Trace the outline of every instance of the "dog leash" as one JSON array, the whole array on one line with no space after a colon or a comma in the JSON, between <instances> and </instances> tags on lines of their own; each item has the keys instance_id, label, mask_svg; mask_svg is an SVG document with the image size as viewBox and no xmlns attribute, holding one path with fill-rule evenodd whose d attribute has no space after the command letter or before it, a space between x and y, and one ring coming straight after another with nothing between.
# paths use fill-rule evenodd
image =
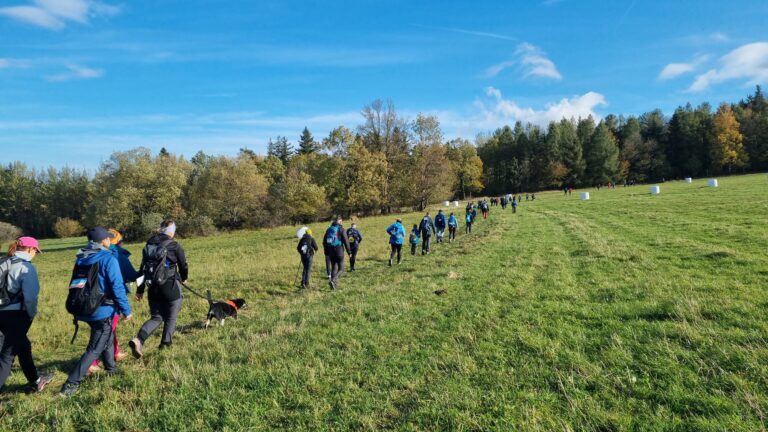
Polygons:
<instances>
[{"instance_id":1,"label":"dog leash","mask_svg":"<svg viewBox=\"0 0 768 432\"><path fill-rule=\"evenodd\" d=\"M208 297L207 297L200 294L181 281L179 281L180 284L190 292L196 296L207 301L211 300L210 299L210 293Z\"/></svg>"}]
</instances>

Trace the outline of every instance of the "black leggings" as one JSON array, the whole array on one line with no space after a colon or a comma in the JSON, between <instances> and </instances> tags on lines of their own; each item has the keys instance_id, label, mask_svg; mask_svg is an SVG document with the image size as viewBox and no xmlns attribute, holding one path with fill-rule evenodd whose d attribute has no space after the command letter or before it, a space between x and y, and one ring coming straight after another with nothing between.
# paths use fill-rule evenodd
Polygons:
<instances>
[{"instance_id":1,"label":"black leggings","mask_svg":"<svg viewBox=\"0 0 768 432\"><path fill-rule=\"evenodd\" d=\"M456 236L456 227L454 226L449 226L449 240L454 240Z\"/></svg>"},{"instance_id":2,"label":"black leggings","mask_svg":"<svg viewBox=\"0 0 768 432\"><path fill-rule=\"evenodd\" d=\"M402 244L396 244L392 243L391 245L390 262L394 257L396 254L397 258L398 264L401 260L401 258Z\"/></svg>"},{"instance_id":3,"label":"black leggings","mask_svg":"<svg viewBox=\"0 0 768 432\"><path fill-rule=\"evenodd\" d=\"M4 311L0 313L0 334L2 346L2 350L0 353L0 387L2 387L10 374L15 355L18 356L21 368L28 382L35 383L38 378L37 370L34 363L31 348L31 344L27 336L27 333L32 323L32 321L26 311Z\"/></svg>"},{"instance_id":4,"label":"black leggings","mask_svg":"<svg viewBox=\"0 0 768 432\"><path fill-rule=\"evenodd\" d=\"M350 249L350 269L353 270L355 269L356 258L359 248L356 246L352 246Z\"/></svg>"},{"instance_id":5,"label":"black leggings","mask_svg":"<svg viewBox=\"0 0 768 432\"><path fill-rule=\"evenodd\" d=\"M471 223L466 223L466 233L471 233L472 231L472 223L470 222Z\"/></svg>"}]
</instances>

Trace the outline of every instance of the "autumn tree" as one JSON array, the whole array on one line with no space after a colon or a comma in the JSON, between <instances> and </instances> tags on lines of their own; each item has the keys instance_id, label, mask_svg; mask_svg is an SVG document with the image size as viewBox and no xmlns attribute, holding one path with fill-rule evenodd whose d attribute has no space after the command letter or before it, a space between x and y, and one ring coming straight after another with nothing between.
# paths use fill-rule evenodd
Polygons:
<instances>
[{"instance_id":1,"label":"autumn tree","mask_svg":"<svg viewBox=\"0 0 768 432\"><path fill-rule=\"evenodd\" d=\"M713 120L713 131L714 139L710 151L713 168L716 171L720 171L727 166L729 175L733 168L740 168L746 166L748 162L748 156L744 148L743 141L743 136L740 131L740 126L729 104L723 103L718 109Z\"/></svg>"}]
</instances>

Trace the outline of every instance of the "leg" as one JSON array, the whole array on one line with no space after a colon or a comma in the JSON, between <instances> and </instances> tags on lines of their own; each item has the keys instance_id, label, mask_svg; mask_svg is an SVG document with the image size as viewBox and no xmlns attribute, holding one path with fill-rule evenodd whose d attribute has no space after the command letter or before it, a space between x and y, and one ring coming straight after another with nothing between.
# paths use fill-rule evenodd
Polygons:
<instances>
[{"instance_id":1,"label":"leg","mask_svg":"<svg viewBox=\"0 0 768 432\"><path fill-rule=\"evenodd\" d=\"M112 325L112 330L114 337L114 355L116 359L120 353L120 349L117 337L116 331L118 324L120 320L120 316L116 314L113 318Z\"/></svg>"},{"instance_id":2,"label":"leg","mask_svg":"<svg viewBox=\"0 0 768 432\"><path fill-rule=\"evenodd\" d=\"M397 264L400 264L402 259L401 253L402 249L402 245L396 245L397 247Z\"/></svg>"},{"instance_id":3,"label":"leg","mask_svg":"<svg viewBox=\"0 0 768 432\"><path fill-rule=\"evenodd\" d=\"M391 248L389 259L389 266L392 266L392 261L395 255L396 251L396 245L393 243L390 244Z\"/></svg>"},{"instance_id":4,"label":"leg","mask_svg":"<svg viewBox=\"0 0 768 432\"><path fill-rule=\"evenodd\" d=\"M100 355L101 360L104 366L105 371L109 373L116 371L115 346L115 334L111 326L108 333L108 339L104 348L104 349Z\"/></svg>"},{"instance_id":5,"label":"leg","mask_svg":"<svg viewBox=\"0 0 768 432\"><path fill-rule=\"evenodd\" d=\"M3 328L4 339L2 352L4 361L9 360L8 367L8 373L10 373L10 366L12 365L14 356L18 356L20 366L28 382L35 383L39 377L34 362L31 349L31 343L28 338L27 334L32 322L25 311L8 311L1 314L12 314L4 318L12 320L12 325L7 327L8 322L5 322ZM10 358L6 352L6 343L10 349ZM4 378L2 382L4 384Z\"/></svg>"},{"instance_id":6,"label":"leg","mask_svg":"<svg viewBox=\"0 0 768 432\"><path fill-rule=\"evenodd\" d=\"M172 338L176 328L177 317L181 309L183 297L164 304L165 311L163 333L162 335L161 346L167 346L172 344Z\"/></svg>"},{"instance_id":7,"label":"leg","mask_svg":"<svg viewBox=\"0 0 768 432\"><path fill-rule=\"evenodd\" d=\"M112 338L111 327L111 317L104 320L88 323L91 328L90 338L85 352L68 376L67 383L75 384L79 384L82 379L87 373L87 371L93 361L99 357L104 352Z\"/></svg>"},{"instance_id":8,"label":"leg","mask_svg":"<svg viewBox=\"0 0 768 432\"><path fill-rule=\"evenodd\" d=\"M358 247L355 247L350 250L350 271L354 271L355 270L356 256L358 251Z\"/></svg>"},{"instance_id":9,"label":"leg","mask_svg":"<svg viewBox=\"0 0 768 432\"><path fill-rule=\"evenodd\" d=\"M341 255L337 256L336 259L334 273L333 277L334 281L338 284L339 278L343 275L344 271L344 266L345 258L342 250Z\"/></svg>"},{"instance_id":10,"label":"leg","mask_svg":"<svg viewBox=\"0 0 768 432\"><path fill-rule=\"evenodd\" d=\"M302 285L304 288L308 287L310 283L310 279L312 264L312 256L308 256L306 257L302 257L303 270L302 279Z\"/></svg>"},{"instance_id":11,"label":"leg","mask_svg":"<svg viewBox=\"0 0 768 432\"><path fill-rule=\"evenodd\" d=\"M332 264L331 257L328 252L327 254L326 252L325 256L326 272L329 279L331 279L332 269Z\"/></svg>"},{"instance_id":12,"label":"leg","mask_svg":"<svg viewBox=\"0 0 768 432\"><path fill-rule=\"evenodd\" d=\"M161 309L161 303L157 300L149 300L149 303L151 318L144 323L136 336L142 344L146 341L146 339L164 322Z\"/></svg>"}]
</instances>

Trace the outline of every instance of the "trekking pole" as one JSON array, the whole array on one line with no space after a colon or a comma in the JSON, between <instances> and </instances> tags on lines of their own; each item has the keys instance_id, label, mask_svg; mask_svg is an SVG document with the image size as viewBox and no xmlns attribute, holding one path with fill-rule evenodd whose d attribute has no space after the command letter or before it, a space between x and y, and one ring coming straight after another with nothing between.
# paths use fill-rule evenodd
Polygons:
<instances>
[{"instance_id":1,"label":"trekking pole","mask_svg":"<svg viewBox=\"0 0 768 432\"><path fill-rule=\"evenodd\" d=\"M292 286L295 287L298 279L299 274L300 274L302 269L303 263L300 262L299 265L294 281Z\"/></svg>"}]
</instances>

